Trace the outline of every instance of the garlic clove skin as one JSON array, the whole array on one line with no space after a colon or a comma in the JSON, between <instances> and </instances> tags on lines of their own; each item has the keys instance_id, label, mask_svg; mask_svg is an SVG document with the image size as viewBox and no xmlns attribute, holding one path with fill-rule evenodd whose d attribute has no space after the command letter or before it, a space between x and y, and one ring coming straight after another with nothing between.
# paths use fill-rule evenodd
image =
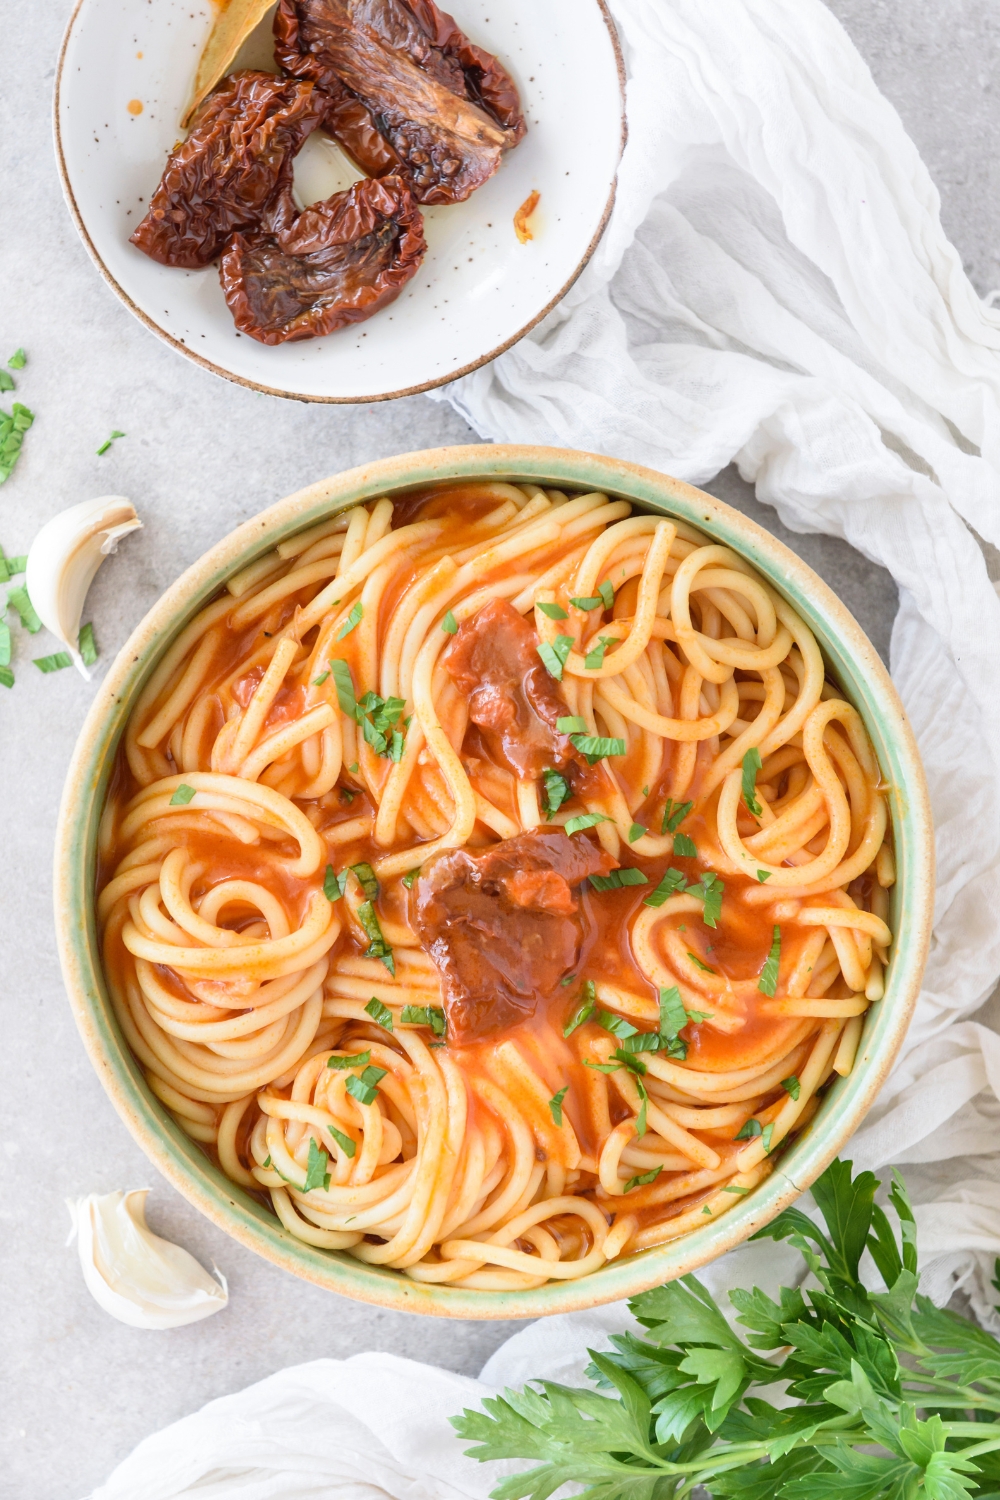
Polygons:
<instances>
[{"instance_id":1,"label":"garlic clove skin","mask_svg":"<svg viewBox=\"0 0 1000 1500\"><path fill-rule=\"evenodd\" d=\"M95 574L106 556L116 551L120 538L143 525L129 499L121 496L106 496L72 506L51 518L36 535L28 553L25 582L34 608L45 627L62 642L85 679L90 680L91 674L79 655L78 638L85 600Z\"/></svg>"},{"instance_id":2,"label":"garlic clove skin","mask_svg":"<svg viewBox=\"0 0 1000 1500\"><path fill-rule=\"evenodd\" d=\"M124 1324L141 1329L169 1329L195 1322L223 1309L228 1303L227 1279L217 1270L218 1282L185 1249L152 1233L146 1224L145 1209L148 1188L65 1200L74 1224L67 1244L76 1236L85 1283L100 1307Z\"/></svg>"}]
</instances>

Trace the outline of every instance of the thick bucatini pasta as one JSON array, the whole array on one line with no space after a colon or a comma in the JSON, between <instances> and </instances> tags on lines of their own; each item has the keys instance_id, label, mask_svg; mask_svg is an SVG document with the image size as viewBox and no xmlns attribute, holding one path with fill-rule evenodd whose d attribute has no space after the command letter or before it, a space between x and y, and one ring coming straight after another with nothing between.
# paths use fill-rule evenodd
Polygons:
<instances>
[{"instance_id":1,"label":"thick bucatini pasta","mask_svg":"<svg viewBox=\"0 0 1000 1500\"><path fill-rule=\"evenodd\" d=\"M741 557L679 522L631 513L626 501L499 483L445 485L356 507L305 531L237 574L165 654L132 713L101 826L99 900L107 977L121 1026L156 1095L235 1183L266 1196L292 1235L424 1281L498 1290L584 1276L614 1258L668 1241L721 1215L767 1175L779 1145L808 1122L830 1075L850 1072L868 1004L881 998L890 934L885 918L894 869L878 765L858 714L830 681L811 631Z\"/></svg>"}]
</instances>

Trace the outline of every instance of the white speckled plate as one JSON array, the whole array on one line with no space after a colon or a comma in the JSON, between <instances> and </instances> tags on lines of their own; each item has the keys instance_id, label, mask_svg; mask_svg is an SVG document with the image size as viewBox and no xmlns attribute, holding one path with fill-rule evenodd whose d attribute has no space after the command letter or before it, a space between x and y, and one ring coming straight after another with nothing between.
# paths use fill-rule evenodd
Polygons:
<instances>
[{"instance_id":1,"label":"white speckled plate","mask_svg":"<svg viewBox=\"0 0 1000 1500\"><path fill-rule=\"evenodd\" d=\"M182 133L179 122L215 11L206 0L78 0L62 47L55 93L56 148L66 197L80 233L106 279L135 314L180 352L229 378L272 394L319 401L370 401L426 390L484 364L520 338L565 294L593 251L610 213L624 130L621 59L612 23L601 0L460 0L445 6L473 40L497 53L517 82L529 127L525 141L506 156L498 173L463 204L424 210L428 252L422 267L395 302L367 322L323 338L271 348L237 333L224 300L215 266L191 272L159 266L128 243L161 173L165 155ZM296 190L305 204L345 187L359 176L334 143L317 131L296 162ZM237 66L268 66L270 15L237 59ZM534 189L541 194L528 244L517 241L514 213Z\"/></svg>"}]
</instances>

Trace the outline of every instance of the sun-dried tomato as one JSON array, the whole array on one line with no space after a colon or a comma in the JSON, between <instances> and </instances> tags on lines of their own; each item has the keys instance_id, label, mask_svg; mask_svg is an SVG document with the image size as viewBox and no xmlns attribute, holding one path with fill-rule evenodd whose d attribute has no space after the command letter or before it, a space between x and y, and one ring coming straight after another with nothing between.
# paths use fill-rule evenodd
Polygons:
<instances>
[{"instance_id":1,"label":"sun-dried tomato","mask_svg":"<svg viewBox=\"0 0 1000 1500\"><path fill-rule=\"evenodd\" d=\"M292 161L304 141L322 119L328 103L312 83L249 70L230 74L206 99L196 115L189 138L171 152L146 216L131 237L131 242L161 264L189 268L203 267L216 258L234 232L255 228L278 194L291 185Z\"/></svg>"},{"instance_id":2,"label":"sun-dried tomato","mask_svg":"<svg viewBox=\"0 0 1000 1500\"><path fill-rule=\"evenodd\" d=\"M276 57L289 74L314 80L331 99L326 126L359 167L371 176L396 173L404 177L420 203L443 204L461 201L498 169L502 153L520 142L526 129L515 85L498 60L469 41L451 18L429 0L280 0L275 19Z\"/></svg>"},{"instance_id":3,"label":"sun-dried tomato","mask_svg":"<svg viewBox=\"0 0 1000 1500\"><path fill-rule=\"evenodd\" d=\"M347 190L297 213L290 192L285 191L259 231L234 237L222 259L220 273L226 300L239 330L268 345L328 334L348 324L363 321L395 298L417 270L426 249L421 215L406 184L398 177L362 180Z\"/></svg>"}]
</instances>

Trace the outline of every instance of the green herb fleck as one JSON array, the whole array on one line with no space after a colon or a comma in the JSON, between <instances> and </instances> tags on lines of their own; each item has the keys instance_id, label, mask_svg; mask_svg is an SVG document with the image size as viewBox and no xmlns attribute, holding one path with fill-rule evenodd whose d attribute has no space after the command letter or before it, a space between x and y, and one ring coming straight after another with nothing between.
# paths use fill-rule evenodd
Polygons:
<instances>
[{"instance_id":1,"label":"green herb fleck","mask_svg":"<svg viewBox=\"0 0 1000 1500\"><path fill-rule=\"evenodd\" d=\"M9 392L15 390L15 383L12 377L8 374L6 370L0 369L0 392Z\"/></svg>"},{"instance_id":2,"label":"green herb fleck","mask_svg":"<svg viewBox=\"0 0 1000 1500\"><path fill-rule=\"evenodd\" d=\"M673 868L669 868L653 892L645 898L643 904L657 908L661 907L669 898L678 893L683 893L686 883L683 873Z\"/></svg>"},{"instance_id":3,"label":"green herb fleck","mask_svg":"<svg viewBox=\"0 0 1000 1500\"><path fill-rule=\"evenodd\" d=\"M625 1038L637 1035L637 1028L625 1019L607 1011L602 1010L597 1017L598 1023L603 1029L620 1038Z\"/></svg>"},{"instance_id":4,"label":"green herb fleck","mask_svg":"<svg viewBox=\"0 0 1000 1500\"><path fill-rule=\"evenodd\" d=\"M672 799L667 799L665 806L661 830L661 834L675 833L680 824L693 808L693 802L689 801L675 804Z\"/></svg>"},{"instance_id":5,"label":"green herb fleck","mask_svg":"<svg viewBox=\"0 0 1000 1500\"><path fill-rule=\"evenodd\" d=\"M181 783L175 790L171 797L168 805L173 806L185 806L189 804L196 794L196 789L185 783Z\"/></svg>"},{"instance_id":6,"label":"green herb fleck","mask_svg":"<svg viewBox=\"0 0 1000 1500\"><path fill-rule=\"evenodd\" d=\"M759 1121L755 1118L751 1117L744 1124L734 1138L736 1140L748 1140L753 1139L762 1135L762 1127Z\"/></svg>"},{"instance_id":7,"label":"green herb fleck","mask_svg":"<svg viewBox=\"0 0 1000 1500\"><path fill-rule=\"evenodd\" d=\"M453 635L458 632L458 623L452 610L450 608L446 613L441 623L441 628L446 634Z\"/></svg>"},{"instance_id":8,"label":"green herb fleck","mask_svg":"<svg viewBox=\"0 0 1000 1500\"><path fill-rule=\"evenodd\" d=\"M604 814L596 813L585 813L569 818L565 825L565 832L569 835L588 829L606 821L610 822L614 820Z\"/></svg>"},{"instance_id":9,"label":"green herb fleck","mask_svg":"<svg viewBox=\"0 0 1000 1500\"><path fill-rule=\"evenodd\" d=\"M640 1139L647 1133L647 1115L648 1097L647 1090L639 1077L634 1080L642 1103L635 1122L636 1134Z\"/></svg>"},{"instance_id":10,"label":"green herb fleck","mask_svg":"<svg viewBox=\"0 0 1000 1500\"><path fill-rule=\"evenodd\" d=\"M111 447L113 442L118 439L127 436L123 431L113 430L109 438L96 450L98 456L102 456Z\"/></svg>"},{"instance_id":11,"label":"green herb fleck","mask_svg":"<svg viewBox=\"0 0 1000 1500\"><path fill-rule=\"evenodd\" d=\"M371 899L361 903L357 910L358 919L370 941L370 946L362 956L379 958L391 975L395 976L395 965L392 949L383 936Z\"/></svg>"},{"instance_id":12,"label":"green herb fleck","mask_svg":"<svg viewBox=\"0 0 1000 1500\"><path fill-rule=\"evenodd\" d=\"M364 1008L367 1014L371 1016L378 1025L389 1032L393 1032L393 1019L391 1010L377 997L373 996Z\"/></svg>"},{"instance_id":13,"label":"green herb fleck","mask_svg":"<svg viewBox=\"0 0 1000 1500\"><path fill-rule=\"evenodd\" d=\"M9 414L0 409L0 484L8 479L16 464L21 451L24 435L34 421L34 414L25 406L15 401Z\"/></svg>"},{"instance_id":14,"label":"green herb fleck","mask_svg":"<svg viewBox=\"0 0 1000 1500\"><path fill-rule=\"evenodd\" d=\"M781 1085L795 1102L800 1098L801 1087L800 1081L796 1075L791 1075L781 1081Z\"/></svg>"},{"instance_id":15,"label":"green herb fleck","mask_svg":"<svg viewBox=\"0 0 1000 1500\"><path fill-rule=\"evenodd\" d=\"M634 867L624 867L613 871L606 875L593 875L589 877L590 883L594 890L601 892L624 887L648 884L648 879L641 871Z\"/></svg>"},{"instance_id":16,"label":"green herb fleck","mask_svg":"<svg viewBox=\"0 0 1000 1500\"><path fill-rule=\"evenodd\" d=\"M709 966L699 957L688 950L687 956L698 968L704 972L714 975L716 971Z\"/></svg>"},{"instance_id":17,"label":"green herb fleck","mask_svg":"<svg viewBox=\"0 0 1000 1500\"><path fill-rule=\"evenodd\" d=\"M58 652L44 657L33 659L35 665L44 673L52 673L72 665L72 659L68 652Z\"/></svg>"},{"instance_id":18,"label":"green herb fleck","mask_svg":"<svg viewBox=\"0 0 1000 1500\"><path fill-rule=\"evenodd\" d=\"M546 818L552 817L570 796L571 792L567 779L559 772L553 769L548 769L542 772L542 777L545 799L545 812Z\"/></svg>"},{"instance_id":19,"label":"green herb fleck","mask_svg":"<svg viewBox=\"0 0 1000 1500\"><path fill-rule=\"evenodd\" d=\"M605 608L606 609L611 609L614 602L614 590L610 580L606 580L598 585L598 591Z\"/></svg>"},{"instance_id":20,"label":"green herb fleck","mask_svg":"<svg viewBox=\"0 0 1000 1500\"><path fill-rule=\"evenodd\" d=\"M633 843L647 833L648 829L637 822L632 822L628 835L628 842Z\"/></svg>"},{"instance_id":21,"label":"green herb fleck","mask_svg":"<svg viewBox=\"0 0 1000 1500\"><path fill-rule=\"evenodd\" d=\"M339 642L355 629L363 617L363 606L360 600L357 600L343 624L335 636L335 640Z\"/></svg>"},{"instance_id":22,"label":"green herb fleck","mask_svg":"<svg viewBox=\"0 0 1000 1500\"><path fill-rule=\"evenodd\" d=\"M407 872L402 878L402 883L406 889L412 889L413 885L420 873L420 866Z\"/></svg>"},{"instance_id":23,"label":"green herb fleck","mask_svg":"<svg viewBox=\"0 0 1000 1500\"><path fill-rule=\"evenodd\" d=\"M772 944L760 975L757 988L762 993L770 997L774 996L776 992L778 979L781 948L781 935L780 926L774 925Z\"/></svg>"},{"instance_id":24,"label":"green herb fleck","mask_svg":"<svg viewBox=\"0 0 1000 1500\"><path fill-rule=\"evenodd\" d=\"M98 659L98 652L92 623L88 622L82 626L78 638L78 649L83 663L88 666L95 664Z\"/></svg>"},{"instance_id":25,"label":"green herb fleck","mask_svg":"<svg viewBox=\"0 0 1000 1500\"><path fill-rule=\"evenodd\" d=\"M23 348L18 348L12 356L7 361L9 367L15 369L20 369L24 367L27 361L27 357Z\"/></svg>"},{"instance_id":26,"label":"green herb fleck","mask_svg":"<svg viewBox=\"0 0 1000 1500\"><path fill-rule=\"evenodd\" d=\"M365 897L369 900L377 900L379 893L379 883L369 863L365 862L360 862L349 867L356 877Z\"/></svg>"},{"instance_id":27,"label":"green herb fleck","mask_svg":"<svg viewBox=\"0 0 1000 1500\"><path fill-rule=\"evenodd\" d=\"M561 682L566 661L574 645L573 637L562 635L558 635L553 643L541 642L536 649L538 654L550 675Z\"/></svg>"},{"instance_id":28,"label":"green herb fleck","mask_svg":"<svg viewBox=\"0 0 1000 1500\"><path fill-rule=\"evenodd\" d=\"M346 1085L347 1092L364 1105L372 1105L377 1097L377 1084L386 1076L387 1070L374 1065L368 1065L360 1075L353 1074L348 1079Z\"/></svg>"},{"instance_id":29,"label":"green herb fleck","mask_svg":"<svg viewBox=\"0 0 1000 1500\"><path fill-rule=\"evenodd\" d=\"M332 659L329 664L336 684L339 707L348 717L357 718L357 705L353 680L350 668L347 662L340 659Z\"/></svg>"},{"instance_id":30,"label":"green herb fleck","mask_svg":"<svg viewBox=\"0 0 1000 1500\"><path fill-rule=\"evenodd\" d=\"M332 904L343 896L346 885L347 871L342 872L341 877L336 875L332 866L328 864L326 868L323 886L323 893Z\"/></svg>"},{"instance_id":31,"label":"green herb fleck","mask_svg":"<svg viewBox=\"0 0 1000 1500\"><path fill-rule=\"evenodd\" d=\"M557 604L553 603L536 600L535 607L549 619L557 621L568 618L567 611Z\"/></svg>"},{"instance_id":32,"label":"green herb fleck","mask_svg":"<svg viewBox=\"0 0 1000 1500\"><path fill-rule=\"evenodd\" d=\"M762 766L762 760L757 747L753 747L742 757L742 793L745 804L752 815L758 819L762 817L762 809L756 794L756 777Z\"/></svg>"},{"instance_id":33,"label":"green herb fleck","mask_svg":"<svg viewBox=\"0 0 1000 1500\"><path fill-rule=\"evenodd\" d=\"M557 718L556 725L558 732L566 735L576 732L586 732L587 728L586 720L582 717L577 715L570 715Z\"/></svg>"},{"instance_id":34,"label":"green herb fleck","mask_svg":"<svg viewBox=\"0 0 1000 1500\"><path fill-rule=\"evenodd\" d=\"M342 1071L365 1065L369 1063L371 1055L370 1049L354 1054L332 1054L329 1058L327 1064L328 1068Z\"/></svg>"},{"instance_id":35,"label":"green herb fleck","mask_svg":"<svg viewBox=\"0 0 1000 1500\"><path fill-rule=\"evenodd\" d=\"M598 641L586 654L584 664L588 670L598 670L603 667L605 655L608 647L616 643L616 637L600 637Z\"/></svg>"},{"instance_id":36,"label":"green herb fleck","mask_svg":"<svg viewBox=\"0 0 1000 1500\"><path fill-rule=\"evenodd\" d=\"M663 1169L661 1165L645 1173L634 1176L626 1182L623 1192L627 1193L638 1187L648 1185L655 1181Z\"/></svg>"},{"instance_id":37,"label":"green herb fleck","mask_svg":"<svg viewBox=\"0 0 1000 1500\"><path fill-rule=\"evenodd\" d=\"M329 669L321 673L317 678L313 679L312 685L317 686L323 685L328 679L330 675Z\"/></svg>"},{"instance_id":38,"label":"green herb fleck","mask_svg":"<svg viewBox=\"0 0 1000 1500\"><path fill-rule=\"evenodd\" d=\"M627 746L624 739L574 733L570 737L571 742L578 751L583 754L592 767L600 760L608 756L625 755Z\"/></svg>"},{"instance_id":39,"label":"green herb fleck","mask_svg":"<svg viewBox=\"0 0 1000 1500\"><path fill-rule=\"evenodd\" d=\"M596 1007L596 988L593 981L588 980L584 983L581 1000L563 1030L564 1037L569 1037L578 1027L586 1022L593 1014Z\"/></svg>"},{"instance_id":40,"label":"green herb fleck","mask_svg":"<svg viewBox=\"0 0 1000 1500\"><path fill-rule=\"evenodd\" d=\"M22 585L17 588L9 590L7 596L7 604L17 612L25 629L31 634L37 633L41 628L42 623L35 610L28 593L26 586Z\"/></svg>"},{"instance_id":41,"label":"green herb fleck","mask_svg":"<svg viewBox=\"0 0 1000 1500\"><path fill-rule=\"evenodd\" d=\"M568 1085L559 1090L548 1102L548 1106L553 1120L557 1127L561 1127L563 1123L562 1104L569 1087Z\"/></svg>"},{"instance_id":42,"label":"green herb fleck","mask_svg":"<svg viewBox=\"0 0 1000 1500\"><path fill-rule=\"evenodd\" d=\"M692 839L683 833L675 833L673 843L673 854L678 857L697 857L698 851Z\"/></svg>"},{"instance_id":43,"label":"green herb fleck","mask_svg":"<svg viewBox=\"0 0 1000 1500\"><path fill-rule=\"evenodd\" d=\"M345 1134L330 1124L327 1128L334 1139L349 1159L354 1159L356 1152L356 1143L351 1137Z\"/></svg>"},{"instance_id":44,"label":"green herb fleck","mask_svg":"<svg viewBox=\"0 0 1000 1500\"><path fill-rule=\"evenodd\" d=\"M773 872L758 869L756 873L758 882L762 884L768 880Z\"/></svg>"},{"instance_id":45,"label":"green herb fleck","mask_svg":"<svg viewBox=\"0 0 1000 1500\"><path fill-rule=\"evenodd\" d=\"M402 1008L401 1019L404 1024L429 1026L436 1036L444 1036L446 1029L446 1017L442 1007L406 1005Z\"/></svg>"}]
</instances>

